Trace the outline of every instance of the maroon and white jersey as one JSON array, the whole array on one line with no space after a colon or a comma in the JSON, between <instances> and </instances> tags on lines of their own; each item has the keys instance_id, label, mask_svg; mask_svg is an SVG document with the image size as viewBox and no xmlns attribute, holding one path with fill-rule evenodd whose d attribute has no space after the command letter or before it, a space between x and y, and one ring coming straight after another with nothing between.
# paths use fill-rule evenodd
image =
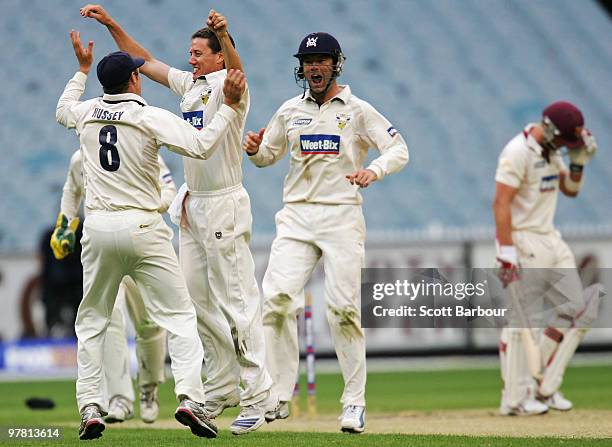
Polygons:
<instances>
[{"instance_id":1,"label":"maroon and white jersey","mask_svg":"<svg viewBox=\"0 0 612 447\"><path fill-rule=\"evenodd\" d=\"M559 188L560 173L566 170L565 165L558 151L550 154L548 163L543 155L543 149L528 131L534 126L530 124L506 145L499 157L495 181L519 189L511 204L512 230L517 231L525 230L540 233L548 233L554 231L554 218Z\"/></svg>"}]
</instances>

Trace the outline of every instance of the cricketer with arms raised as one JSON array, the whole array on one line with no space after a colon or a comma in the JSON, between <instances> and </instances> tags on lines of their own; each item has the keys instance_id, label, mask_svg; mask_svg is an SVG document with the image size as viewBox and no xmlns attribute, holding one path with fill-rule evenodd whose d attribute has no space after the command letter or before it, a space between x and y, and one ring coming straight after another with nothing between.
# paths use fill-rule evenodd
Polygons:
<instances>
[{"instance_id":1,"label":"cricketer with arms raised","mask_svg":"<svg viewBox=\"0 0 612 447\"><path fill-rule=\"evenodd\" d=\"M83 102L79 101L93 61L93 42L83 49L78 32L72 31L71 37L79 69L66 86L57 104L56 117L58 122L68 128L75 129L80 138L86 194L82 244L83 296L76 318L78 376L76 385L78 407L81 414L80 439L98 438L105 427L101 418L106 406L101 390L103 354L103 343L121 280L130 275L141 291L147 311L157 324L168 331L168 348L171 359L177 398L181 403L174 416L197 436L216 437L217 429L204 412L205 399L201 377L203 350L197 331L196 315L171 242L171 231L164 222L159 212L161 204L158 180L159 175L158 152L162 145L182 155L203 159L209 158L229 129L245 87L245 77L240 71L231 70L224 83L224 102L205 131L199 131L183 120L165 110L149 106L141 96L141 80L138 69L145 61L123 52L110 53L98 63L97 74L105 92L104 96Z\"/></svg>"}]
</instances>

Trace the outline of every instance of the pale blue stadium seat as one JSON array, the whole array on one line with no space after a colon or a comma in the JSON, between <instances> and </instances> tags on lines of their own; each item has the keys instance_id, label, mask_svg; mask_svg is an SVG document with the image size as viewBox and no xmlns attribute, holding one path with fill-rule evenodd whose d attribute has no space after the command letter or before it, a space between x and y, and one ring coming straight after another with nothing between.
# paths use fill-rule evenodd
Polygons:
<instances>
[{"instance_id":1,"label":"pale blue stadium seat","mask_svg":"<svg viewBox=\"0 0 612 447\"><path fill-rule=\"evenodd\" d=\"M293 80L294 54L301 38L311 31L329 31L339 39L348 58L341 81L349 84L356 95L372 103L403 135L411 148L411 164L398 175L392 176L364 191L366 219L369 231L399 231L437 226L466 228L492 226L491 202L494 190L494 173L500 149L528 122L538 120L543 107L554 99L566 99L579 104L600 144L601 151L586 173L586 185L578 200L560 200L557 221L566 225L605 224L612 220L612 207L607 206L612 185L612 55L610 19L595 1L494 0L372 1L362 0L262 1L221 1L218 6L228 18L246 69L251 93L251 109L246 128L254 130L265 125L281 102L301 92ZM96 59L116 48L104 27L81 18L77 12L84 2L35 0L27 3L4 1L0 18L0 32L5 40L0 58L0 104L0 181L3 192L0 202L0 211L5 217L0 225L0 251L35 251L40 231L54 222L69 158L78 145L76 137L55 122L55 105L65 83L77 67L68 36L70 28L80 29L84 40L94 39ZM187 60L190 34L203 25L210 5L200 1L138 0L127 2L112 0L104 4L135 38L162 60L175 67L190 70ZM256 235L274 232L274 213L282 207L282 182L287 169L287 159L263 172L245 160L245 183L251 195ZM169 90L146 80L143 93L149 103L179 113L178 100ZM178 183L183 177L180 157L163 150ZM84 98L102 94L93 72Z\"/></svg>"}]
</instances>

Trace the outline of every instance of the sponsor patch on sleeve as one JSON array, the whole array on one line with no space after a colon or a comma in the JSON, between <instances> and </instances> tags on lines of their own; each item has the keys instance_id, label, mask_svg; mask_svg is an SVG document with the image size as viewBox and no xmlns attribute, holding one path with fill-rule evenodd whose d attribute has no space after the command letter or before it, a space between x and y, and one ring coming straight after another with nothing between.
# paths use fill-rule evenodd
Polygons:
<instances>
[{"instance_id":1,"label":"sponsor patch on sleeve","mask_svg":"<svg viewBox=\"0 0 612 447\"><path fill-rule=\"evenodd\" d=\"M392 126L387 129L388 134L392 137L393 137L399 132Z\"/></svg>"},{"instance_id":2,"label":"sponsor patch on sleeve","mask_svg":"<svg viewBox=\"0 0 612 447\"><path fill-rule=\"evenodd\" d=\"M312 135L300 135L301 154L339 154L340 148L340 135L311 134Z\"/></svg>"},{"instance_id":3,"label":"sponsor patch on sleeve","mask_svg":"<svg viewBox=\"0 0 612 447\"><path fill-rule=\"evenodd\" d=\"M203 114L204 112L200 110L201 111L183 112L183 118L190 124L194 127L200 130L203 128Z\"/></svg>"},{"instance_id":4,"label":"sponsor patch on sleeve","mask_svg":"<svg viewBox=\"0 0 612 447\"><path fill-rule=\"evenodd\" d=\"M173 181L172 176L170 173L167 173L162 176L162 180L167 184L171 183Z\"/></svg>"}]
</instances>

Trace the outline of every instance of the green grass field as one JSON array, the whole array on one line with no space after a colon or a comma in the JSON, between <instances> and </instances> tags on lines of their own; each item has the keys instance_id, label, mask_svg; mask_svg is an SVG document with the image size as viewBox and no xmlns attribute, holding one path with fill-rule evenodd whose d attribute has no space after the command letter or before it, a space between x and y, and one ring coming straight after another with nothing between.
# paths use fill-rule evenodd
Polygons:
<instances>
[{"instance_id":1,"label":"green grass field","mask_svg":"<svg viewBox=\"0 0 612 447\"><path fill-rule=\"evenodd\" d=\"M227 427L237 409L226 412L230 417L219 420L219 437L213 441L193 437L189 430L173 423L173 412L176 406L170 380L163 386L160 393L161 406L160 423L148 428L133 427L136 423L108 425L103 437L93 442L100 444L134 446L138 445L157 446L199 445L206 443L217 445L283 445L316 447L321 446L405 445L416 446L538 446L561 445L565 446L612 445L612 438L581 437L580 433L567 438L538 437L522 438L521 424L529 418L501 418L493 415L499 401L500 373L495 369L449 371L377 373L369 374L367 389L368 429L376 425L372 420L381 422L399 415L406 415L405 422L407 426L421 424L420 416L428 417L433 415L433 419L424 419L434 430L436 424L445 425L445 414L455 415L459 412L474 412L492 420L517 425L518 436L458 436L427 434L366 433L359 435L320 432L315 433L270 431L277 422L254 433L240 437L232 436ZM56 441L3 441L8 445L75 445L79 443L77 436L78 417L74 395L74 381L46 381L42 382L0 382L0 426L25 426L58 425L64 427L64 439ZM608 366L589 366L569 369L563 388L565 394L573 400L578 413L538 416L542 422L568 425L576 421L575 415L587 410L612 418L612 368ZM317 379L317 409L320 420L334 421L342 409L338 401L342 388L341 376L335 374L318 374ZM56 409L44 411L31 411L24 404L24 400L31 396L52 398L56 403ZM406 432L401 425L391 431ZM572 414L574 419L564 419Z\"/></svg>"}]
</instances>

